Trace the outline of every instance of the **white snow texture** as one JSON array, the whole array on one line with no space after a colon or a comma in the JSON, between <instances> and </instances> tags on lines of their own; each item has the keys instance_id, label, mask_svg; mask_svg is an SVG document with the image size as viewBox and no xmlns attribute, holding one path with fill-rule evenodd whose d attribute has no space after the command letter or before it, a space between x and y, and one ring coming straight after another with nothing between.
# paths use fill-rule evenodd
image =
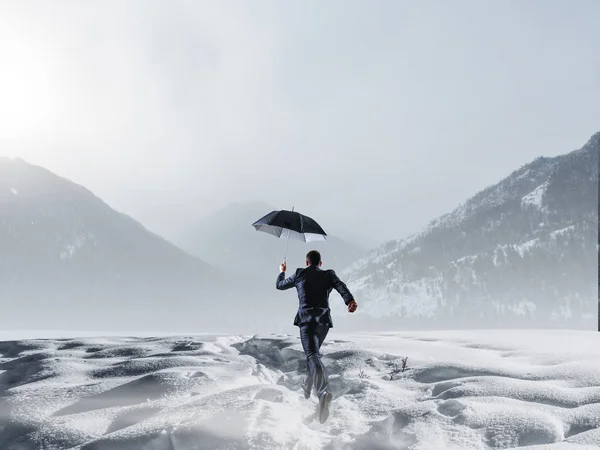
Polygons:
<instances>
[{"instance_id":1,"label":"white snow texture","mask_svg":"<svg viewBox=\"0 0 600 450\"><path fill-rule=\"evenodd\" d=\"M358 450L407 449L416 450L517 448L583 450L600 448L600 334L592 332L542 330L414 332L343 335L332 330L322 349L334 396L329 419L323 426L315 419L316 397L304 400L299 386L305 372L305 358L297 336L236 336L138 337L26 339L0 342L0 448L4 450L63 449L102 450L297 449ZM406 371L400 370L406 356Z\"/></svg>"}]
</instances>

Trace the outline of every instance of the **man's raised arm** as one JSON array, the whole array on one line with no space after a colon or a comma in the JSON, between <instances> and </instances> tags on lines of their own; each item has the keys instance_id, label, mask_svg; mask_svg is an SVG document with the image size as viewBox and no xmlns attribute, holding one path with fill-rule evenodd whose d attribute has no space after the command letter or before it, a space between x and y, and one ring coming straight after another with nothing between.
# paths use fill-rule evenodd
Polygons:
<instances>
[{"instance_id":1,"label":"man's raised arm","mask_svg":"<svg viewBox=\"0 0 600 450\"><path fill-rule=\"evenodd\" d=\"M284 262L280 267L280 272L277 278L276 287L279 290L286 290L294 287L295 283L296 274L294 274L285 280L286 263Z\"/></svg>"}]
</instances>

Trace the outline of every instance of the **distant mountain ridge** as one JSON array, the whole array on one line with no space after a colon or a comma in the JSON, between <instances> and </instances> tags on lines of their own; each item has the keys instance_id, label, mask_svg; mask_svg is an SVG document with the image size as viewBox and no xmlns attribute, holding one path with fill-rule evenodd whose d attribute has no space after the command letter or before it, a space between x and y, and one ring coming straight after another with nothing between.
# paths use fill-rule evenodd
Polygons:
<instances>
[{"instance_id":1,"label":"distant mountain ridge","mask_svg":"<svg viewBox=\"0 0 600 450\"><path fill-rule=\"evenodd\" d=\"M198 331L217 327L249 323L248 314L236 308L246 301L265 301L265 289L250 279L238 278L239 284L232 283L230 275L189 254L149 231L130 217L114 210L88 190L43 168L31 165L22 160L0 159L0 290L1 322L4 326L72 328L99 326L112 329L119 327L135 329L170 329L181 326Z\"/></svg>"},{"instance_id":2,"label":"distant mountain ridge","mask_svg":"<svg viewBox=\"0 0 600 450\"><path fill-rule=\"evenodd\" d=\"M511 326L596 326L598 243L598 156L600 145L600 133L596 133L581 149L553 158L541 157L515 171L497 184L485 189L451 212L431 222L425 230L404 240L388 242L354 264L343 273L350 281L349 285L363 301L362 309L375 318L373 322L411 326L456 327Z\"/></svg>"},{"instance_id":3,"label":"distant mountain ridge","mask_svg":"<svg viewBox=\"0 0 600 450\"><path fill-rule=\"evenodd\" d=\"M273 283L285 254L286 240L256 230L251 226L254 222L277 208L264 202L233 203L198 222L176 241L179 246L191 254L204 258L213 265L238 273L243 273ZM322 252L323 266L341 271L366 253L364 249L329 234L326 241L305 243L289 239L287 259L289 270L305 265L305 254L314 248ZM317 217L313 217L327 231L327 226ZM299 211L310 216L306 211Z\"/></svg>"},{"instance_id":4,"label":"distant mountain ridge","mask_svg":"<svg viewBox=\"0 0 600 450\"><path fill-rule=\"evenodd\" d=\"M232 204L196 225L175 244L162 239L125 214L116 211L85 188L20 159L0 158L0 318L2 328L169 330L252 333L258 330L289 330L297 304L294 292L276 292L274 284L286 241L254 230L250 224L275 208L263 202ZM334 268L359 300L360 314L348 315L335 291L331 298L337 329L462 328L559 326L596 328L598 282L598 159L600 136L597 132L583 148L554 158L540 157L482 191L451 212L431 222L422 232L368 251L331 235L326 242L308 244L290 240L288 255L289 270L303 265L306 252L314 247L322 251L325 267ZM327 224L314 217L328 231Z\"/></svg>"}]
</instances>

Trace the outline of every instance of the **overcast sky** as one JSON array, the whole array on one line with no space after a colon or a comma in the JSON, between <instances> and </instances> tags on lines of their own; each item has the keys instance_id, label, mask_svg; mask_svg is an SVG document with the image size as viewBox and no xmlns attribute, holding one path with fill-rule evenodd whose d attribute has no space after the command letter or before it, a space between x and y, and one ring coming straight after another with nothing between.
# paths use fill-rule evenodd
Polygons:
<instances>
[{"instance_id":1,"label":"overcast sky","mask_svg":"<svg viewBox=\"0 0 600 450\"><path fill-rule=\"evenodd\" d=\"M139 219L150 229L171 238L200 216L234 201L264 200L279 208L295 208L317 219L326 230L371 236L377 242L406 236L536 157L561 154L582 146L600 127L600 4L597 0L459 1L223 1L53 1L0 0L0 154L21 157L88 187L110 205Z\"/></svg>"}]
</instances>

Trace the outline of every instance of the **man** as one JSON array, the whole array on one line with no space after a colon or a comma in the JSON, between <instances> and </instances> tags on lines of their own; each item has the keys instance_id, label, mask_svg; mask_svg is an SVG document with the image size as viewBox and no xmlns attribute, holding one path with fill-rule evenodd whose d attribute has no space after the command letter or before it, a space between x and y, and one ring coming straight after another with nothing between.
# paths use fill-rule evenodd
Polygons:
<instances>
[{"instance_id":1,"label":"man","mask_svg":"<svg viewBox=\"0 0 600 450\"><path fill-rule=\"evenodd\" d=\"M299 327L301 340L307 360L308 375L302 385L306 399L310 398L311 392L314 384L319 402L319 418L321 423L325 422L329 415L329 404L332 398L329 388L328 377L319 352L330 328L333 327L329 304L329 295L334 288L341 295L351 314L359 307L345 284L341 281L333 270L322 270L321 254L317 251L312 249L306 256L306 267L297 269L293 275L285 280L286 263L281 264L276 286L278 290L285 290L296 287L299 300L299 308L294 321L294 325Z\"/></svg>"}]
</instances>

